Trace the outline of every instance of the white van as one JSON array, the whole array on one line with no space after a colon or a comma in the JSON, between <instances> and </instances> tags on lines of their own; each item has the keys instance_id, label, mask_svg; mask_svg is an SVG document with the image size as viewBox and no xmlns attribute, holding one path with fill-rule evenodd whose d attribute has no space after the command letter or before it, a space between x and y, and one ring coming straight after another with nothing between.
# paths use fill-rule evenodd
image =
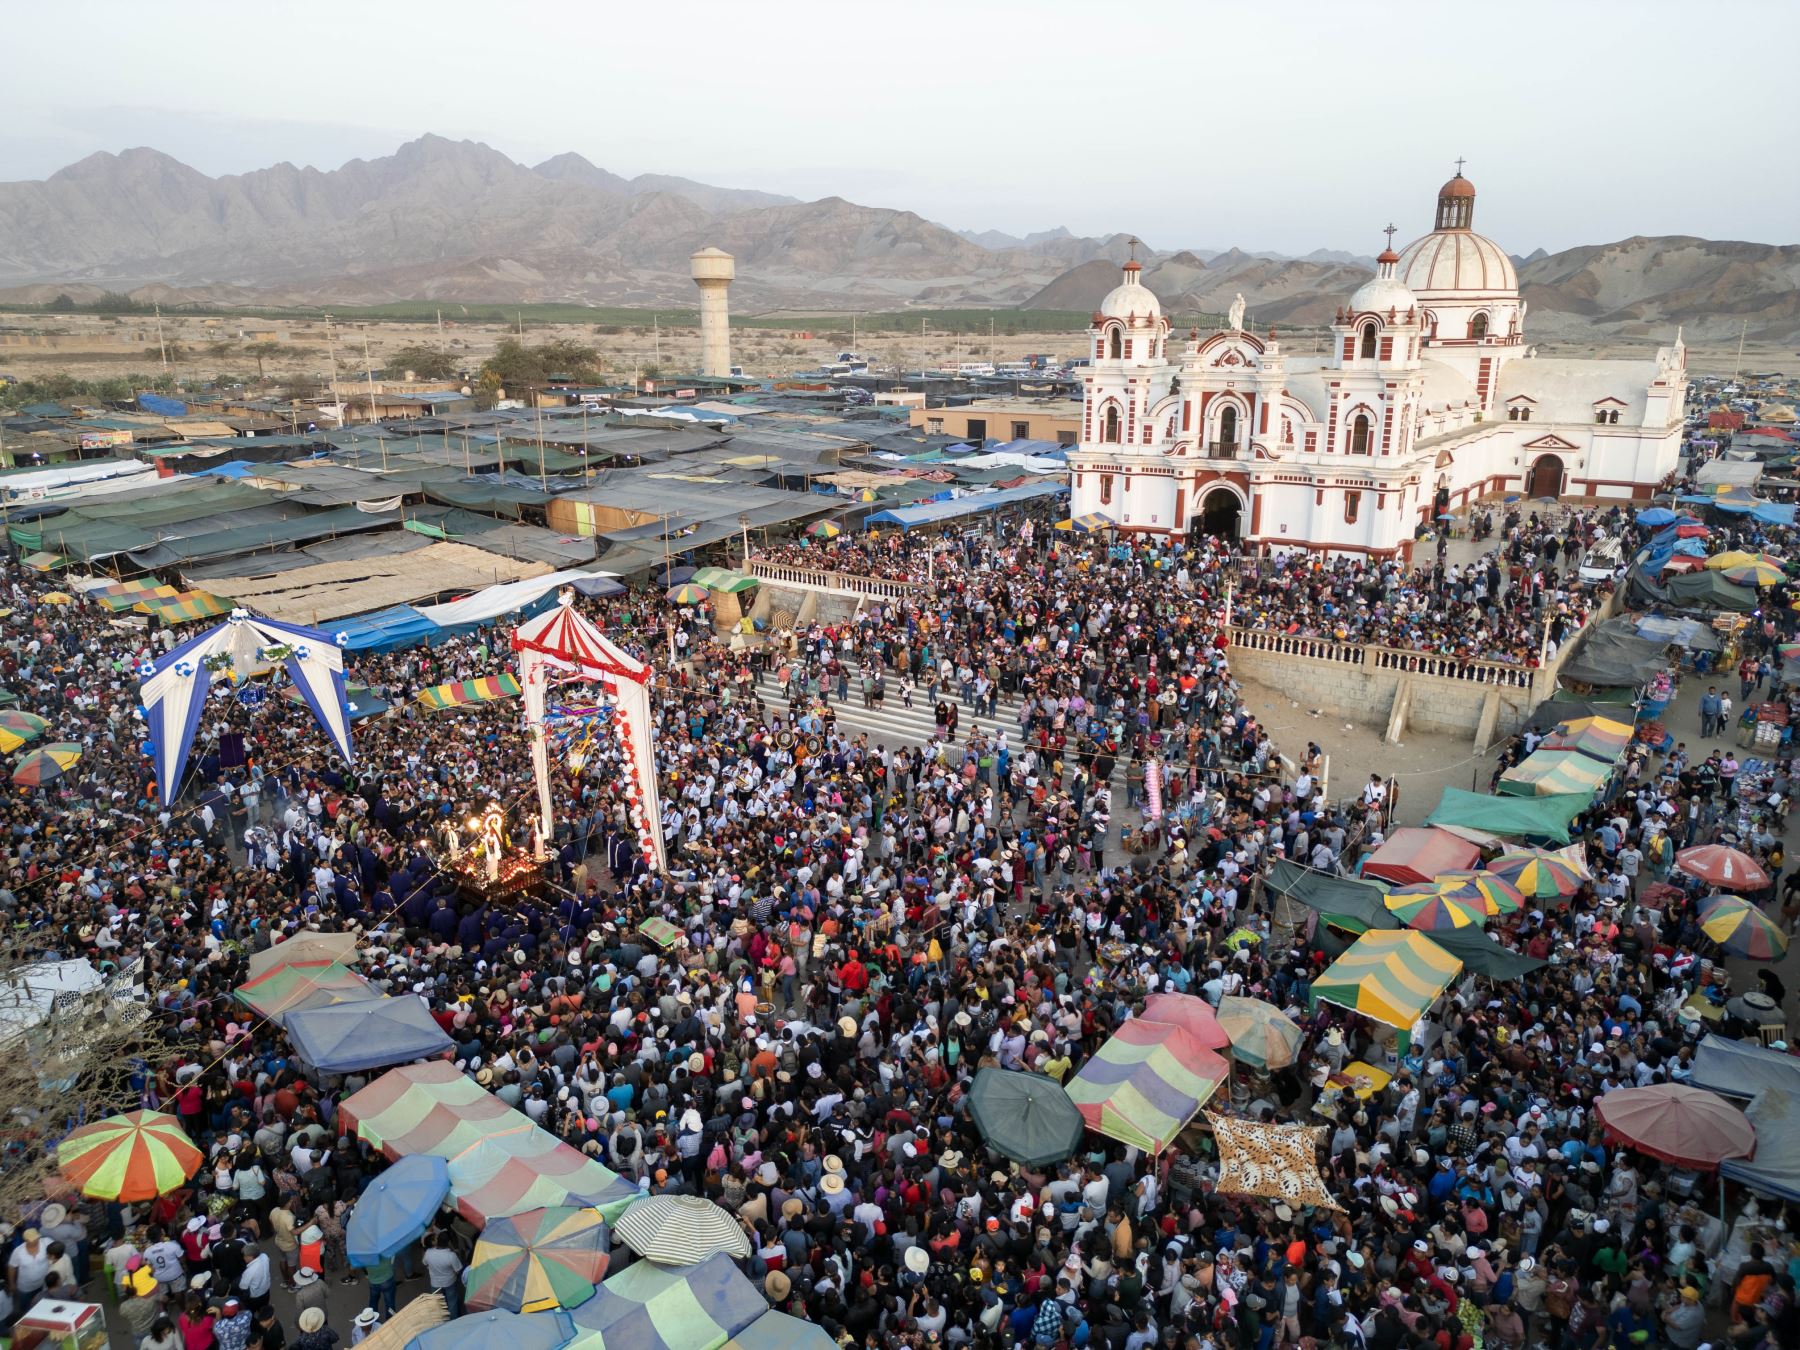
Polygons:
<instances>
[{"instance_id":1,"label":"white van","mask_svg":"<svg viewBox=\"0 0 1800 1350\"><path fill-rule=\"evenodd\" d=\"M1614 536L1599 540L1585 552L1578 572L1580 580L1585 583L1595 584L1613 579L1622 561L1621 541Z\"/></svg>"}]
</instances>

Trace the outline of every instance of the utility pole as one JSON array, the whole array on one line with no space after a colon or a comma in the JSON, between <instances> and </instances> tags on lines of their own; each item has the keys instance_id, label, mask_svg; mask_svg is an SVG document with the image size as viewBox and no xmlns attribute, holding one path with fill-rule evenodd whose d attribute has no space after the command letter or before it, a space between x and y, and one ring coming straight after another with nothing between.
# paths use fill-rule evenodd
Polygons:
<instances>
[{"instance_id":1,"label":"utility pole","mask_svg":"<svg viewBox=\"0 0 1800 1350\"><path fill-rule=\"evenodd\" d=\"M160 305L158 301L153 307L155 318L161 363L161 368L165 373L168 369L168 361L166 345L160 314Z\"/></svg>"},{"instance_id":2,"label":"utility pole","mask_svg":"<svg viewBox=\"0 0 1800 1350\"><path fill-rule=\"evenodd\" d=\"M653 361L659 370L659 378L661 361L660 352L660 335L659 316L653 313Z\"/></svg>"},{"instance_id":3,"label":"utility pole","mask_svg":"<svg viewBox=\"0 0 1800 1350\"><path fill-rule=\"evenodd\" d=\"M444 337L443 330L442 312L440 307L436 311L436 324L438 337L441 345Z\"/></svg>"},{"instance_id":4,"label":"utility pole","mask_svg":"<svg viewBox=\"0 0 1800 1350\"><path fill-rule=\"evenodd\" d=\"M330 389L339 427L343 426L345 422L341 393L336 387L339 380L339 373L335 349L335 333L332 318L327 312L325 316L329 357L331 364L331 372Z\"/></svg>"},{"instance_id":5,"label":"utility pole","mask_svg":"<svg viewBox=\"0 0 1800 1350\"><path fill-rule=\"evenodd\" d=\"M1740 340L1732 380L1733 384L1737 382L1741 370L1745 340L1747 333L1747 320L1743 320L1740 332Z\"/></svg>"},{"instance_id":6,"label":"utility pole","mask_svg":"<svg viewBox=\"0 0 1800 1350\"><path fill-rule=\"evenodd\" d=\"M545 463L545 445L543 436L542 408L540 399L537 408L537 443L540 472L540 486L546 494L546 499L548 493ZM534 398L538 397L534 392Z\"/></svg>"},{"instance_id":7,"label":"utility pole","mask_svg":"<svg viewBox=\"0 0 1800 1350\"><path fill-rule=\"evenodd\" d=\"M370 401L369 417L372 425L376 419L376 392L369 346L367 326L365 323L362 334L365 357L365 373ZM385 443L382 447L384 472L386 467L385 458Z\"/></svg>"}]
</instances>

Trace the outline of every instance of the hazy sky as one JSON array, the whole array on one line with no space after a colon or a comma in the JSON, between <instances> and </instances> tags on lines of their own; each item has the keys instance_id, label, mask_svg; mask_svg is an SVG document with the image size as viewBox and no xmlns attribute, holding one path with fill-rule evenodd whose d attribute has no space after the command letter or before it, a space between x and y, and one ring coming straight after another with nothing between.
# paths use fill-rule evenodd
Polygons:
<instances>
[{"instance_id":1,"label":"hazy sky","mask_svg":"<svg viewBox=\"0 0 1800 1350\"><path fill-rule=\"evenodd\" d=\"M1429 229L1434 192L1462 155L1479 190L1476 226L1516 252L1673 232L1791 244L1800 238L1800 116L1786 71L1800 45L1800 5L1792 1L1422 0L1401 4L1290 0L1284 4L1085 0L909 0L883 5L688 0L674 5L310 0L306 5L70 0L6 7L8 65L0 87L0 179L39 178L93 151L151 145L213 175L287 161L325 168L386 153L424 131L483 141L527 164L570 149L617 173L666 172L727 185L909 209L955 227L1136 232L1155 246L1377 250L1390 219L1406 240Z\"/></svg>"}]
</instances>

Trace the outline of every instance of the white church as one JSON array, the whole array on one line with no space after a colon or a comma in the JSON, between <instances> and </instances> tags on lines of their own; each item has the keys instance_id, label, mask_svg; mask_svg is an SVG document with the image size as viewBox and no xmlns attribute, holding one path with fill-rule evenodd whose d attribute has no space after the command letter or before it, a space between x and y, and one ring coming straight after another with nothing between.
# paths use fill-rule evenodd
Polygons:
<instances>
[{"instance_id":1,"label":"white church","mask_svg":"<svg viewBox=\"0 0 1800 1350\"><path fill-rule=\"evenodd\" d=\"M1203 338L1194 330L1177 360L1169 357L1169 324L1134 259L1093 316L1080 442L1069 454L1074 514L1099 513L1124 530L1169 534L1211 532L1260 547L1410 557L1417 526L1492 493L1644 501L1677 463L1686 386L1685 350L1679 336L1651 360L1542 359L1527 345L1515 267L1503 249L1471 228L1475 190L1460 170L1439 192L1435 228L1396 255L1388 243L1376 273L1336 315L1328 355L1286 355L1275 337L1244 332L1240 297L1225 329Z\"/></svg>"}]
</instances>

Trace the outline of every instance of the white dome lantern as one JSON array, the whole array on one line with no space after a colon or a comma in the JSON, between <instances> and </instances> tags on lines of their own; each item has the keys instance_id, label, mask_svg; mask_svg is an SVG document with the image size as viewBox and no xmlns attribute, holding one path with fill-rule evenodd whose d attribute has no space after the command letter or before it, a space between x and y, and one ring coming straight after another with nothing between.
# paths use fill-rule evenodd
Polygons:
<instances>
[{"instance_id":1,"label":"white dome lantern","mask_svg":"<svg viewBox=\"0 0 1800 1350\"><path fill-rule=\"evenodd\" d=\"M1134 258L1123 266L1123 281L1105 296L1099 307L1098 314L1104 319L1155 321L1162 317L1160 303L1154 293L1140 282L1141 266Z\"/></svg>"}]
</instances>

